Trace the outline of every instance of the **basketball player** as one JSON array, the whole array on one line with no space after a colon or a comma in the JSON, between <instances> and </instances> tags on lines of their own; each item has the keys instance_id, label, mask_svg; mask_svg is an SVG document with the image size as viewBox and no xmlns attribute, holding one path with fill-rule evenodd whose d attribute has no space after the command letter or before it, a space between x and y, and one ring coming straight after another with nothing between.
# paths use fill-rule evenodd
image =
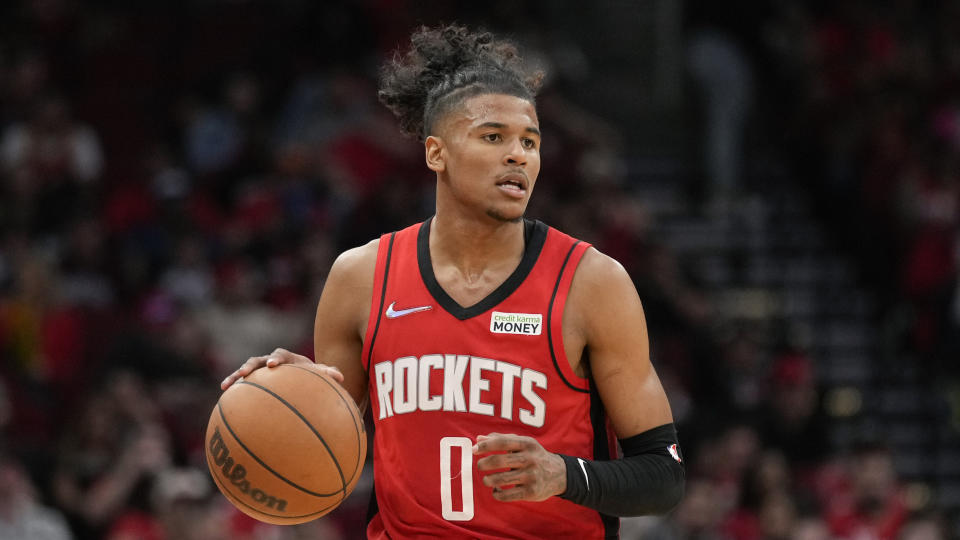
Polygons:
<instances>
[{"instance_id":1,"label":"basketball player","mask_svg":"<svg viewBox=\"0 0 960 540\"><path fill-rule=\"evenodd\" d=\"M341 254L333 265L316 311L315 366L339 380L361 406L371 405L375 425L374 458L375 498L367 533L370 538L617 538L620 516L667 512L683 497L684 474L669 405L650 360L644 314L635 287L620 264L586 244L523 216L540 170L541 135L534 100L540 76L525 72L513 45L456 25L414 32L410 51L384 66L379 97L398 117L402 130L424 142L426 166L437 175L436 210L434 217ZM255 369L284 363L313 364L310 359L279 348L270 355L253 357L223 381L223 389Z\"/></svg>"}]
</instances>

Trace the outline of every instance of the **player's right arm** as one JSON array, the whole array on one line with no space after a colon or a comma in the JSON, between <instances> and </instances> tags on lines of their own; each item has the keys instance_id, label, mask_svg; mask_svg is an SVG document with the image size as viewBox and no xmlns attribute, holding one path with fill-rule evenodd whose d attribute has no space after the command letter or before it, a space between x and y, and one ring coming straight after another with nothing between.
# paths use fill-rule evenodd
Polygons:
<instances>
[{"instance_id":1,"label":"player's right arm","mask_svg":"<svg viewBox=\"0 0 960 540\"><path fill-rule=\"evenodd\" d=\"M317 307L314 329L314 342L315 362L304 356L279 348L267 355L250 357L243 365L224 379L220 387L225 390L239 379L264 366L273 367L286 363L307 365L324 372L340 382L362 409L366 405L367 379L361 359L361 354L369 313L379 240L374 240L363 246L351 249L341 254L332 265Z\"/></svg>"},{"instance_id":2,"label":"player's right arm","mask_svg":"<svg viewBox=\"0 0 960 540\"><path fill-rule=\"evenodd\" d=\"M352 395L362 412L366 406L368 381L361 358L364 337L366 332L372 298L374 278L379 243L379 238L359 247L346 251L337 258L332 267L317 307L314 329L314 344L315 360L317 364L335 368L344 375L341 384Z\"/></svg>"}]
</instances>

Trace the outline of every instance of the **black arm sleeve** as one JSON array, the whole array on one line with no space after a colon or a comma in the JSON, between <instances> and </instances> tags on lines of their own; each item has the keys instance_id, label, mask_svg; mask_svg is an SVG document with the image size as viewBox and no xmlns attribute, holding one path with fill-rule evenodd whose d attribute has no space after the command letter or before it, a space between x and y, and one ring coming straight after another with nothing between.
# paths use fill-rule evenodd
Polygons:
<instances>
[{"instance_id":1,"label":"black arm sleeve","mask_svg":"<svg viewBox=\"0 0 960 540\"><path fill-rule=\"evenodd\" d=\"M629 438L619 440L625 456L621 459L606 461L590 461L560 454L566 465L567 489L560 497L606 514L616 516L631 516L666 513L678 504L684 495L685 473L677 443L676 431L673 424L665 424Z\"/></svg>"}]
</instances>

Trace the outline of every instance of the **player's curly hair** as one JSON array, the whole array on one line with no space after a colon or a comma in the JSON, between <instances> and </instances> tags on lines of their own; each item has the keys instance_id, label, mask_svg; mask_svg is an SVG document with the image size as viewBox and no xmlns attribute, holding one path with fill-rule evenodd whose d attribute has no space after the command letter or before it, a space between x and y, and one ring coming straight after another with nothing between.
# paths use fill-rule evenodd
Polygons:
<instances>
[{"instance_id":1,"label":"player's curly hair","mask_svg":"<svg viewBox=\"0 0 960 540\"><path fill-rule=\"evenodd\" d=\"M398 116L402 132L423 141L430 134L436 120L472 96L490 93L511 95L526 99L533 103L544 73L525 71L515 45L508 41L496 39L491 33L484 31L473 32L463 26L452 24L434 28L422 27L411 35L411 48L405 53L398 52L382 67L378 95L380 101Z\"/></svg>"}]
</instances>

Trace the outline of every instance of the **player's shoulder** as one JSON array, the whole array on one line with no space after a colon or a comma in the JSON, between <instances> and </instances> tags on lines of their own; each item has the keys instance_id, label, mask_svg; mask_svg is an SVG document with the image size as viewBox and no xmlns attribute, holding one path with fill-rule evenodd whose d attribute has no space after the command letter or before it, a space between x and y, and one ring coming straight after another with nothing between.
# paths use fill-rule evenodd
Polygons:
<instances>
[{"instance_id":1,"label":"player's shoulder","mask_svg":"<svg viewBox=\"0 0 960 540\"><path fill-rule=\"evenodd\" d=\"M635 290L632 280L626 270L620 262L599 250L590 243L576 265L571 293L584 293L588 297L597 292L609 291L620 292ZM551 231L555 238L562 238L560 244L565 251L568 247L579 244L584 241L551 226L547 226Z\"/></svg>"},{"instance_id":2,"label":"player's shoulder","mask_svg":"<svg viewBox=\"0 0 960 540\"><path fill-rule=\"evenodd\" d=\"M622 264L615 259L591 247L584 254L573 278L564 315L564 327L583 334L585 341L588 345L609 344L611 339L616 340L624 338L616 332L628 331L632 332L642 324L643 316L642 303L632 279Z\"/></svg>"},{"instance_id":3,"label":"player's shoulder","mask_svg":"<svg viewBox=\"0 0 960 540\"><path fill-rule=\"evenodd\" d=\"M629 274L620 262L591 246L584 253L575 272L568 295L568 313L573 312L570 323L589 326L588 321L596 317L605 318L613 306L622 305L625 300L629 303L639 302L637 290Z\"/></svg>"},{"instance_id":4,"label":"player's shoulder","mask_svg":"<svg viewBox=\"0 0 960 540\"><path fill-rule=\"evenodd\" d=\"M603 290L616 289L625 285L634 286L626 270L620 262L591 246L585 252L577 267L574 279L581 284L590 288Z\"/></svg>"},{"instance_id":5,"label":"player's shoulder","mask_svg":"<svg viewBox=\"0 0 960 540\"><path fill-rule=\"evenodd\" d=\"M375 263L377 255L379 249L380 239L376 238L360 246L348 249L341 253L334 262L335 265L348 266L353 266L362 265L371 262Z\"/></svg>"},{"instance_id":6,"label":"player's shoulder","mask_svg":"<svg viewBox=\"0 0 960 540\"><path fill-rule=\"evenodd\" d=\"M335 260L330 271L330 279L354 280L365 280L368 275L372 275L375 270L380 241L379 237L363 245L348 249L340 254Z\"/></svg>"}]
</instances>

